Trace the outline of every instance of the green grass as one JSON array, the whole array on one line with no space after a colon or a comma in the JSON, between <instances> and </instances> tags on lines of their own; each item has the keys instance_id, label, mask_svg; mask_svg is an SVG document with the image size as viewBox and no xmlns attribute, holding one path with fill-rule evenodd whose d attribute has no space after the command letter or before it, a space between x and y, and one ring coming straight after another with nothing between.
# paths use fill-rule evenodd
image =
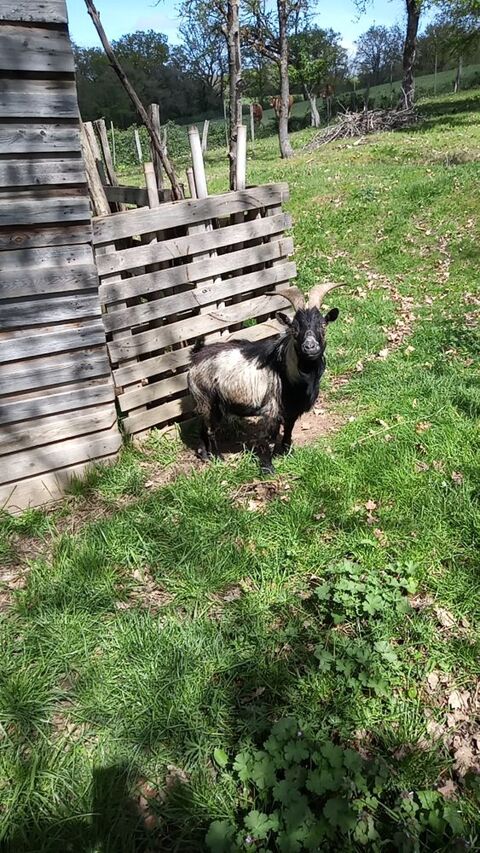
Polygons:
<instances>
[{"instance_id":1,"label":"green grass","mask_svg":"<svg viewBox=\"0 0 480 853\"><path fill-rule=\"evenodd\" d=\"M42 552L35 560L29 552L29 574L0 619L0 848L13 851L202 851L208 829L212 850L303 850L307 832L322 833L315 850L380 850L377 829L386 850L479 850L478 783L475 773L463 773L459 752L478 767L478 687L480 667L479 307L480 92L422 103L425 121L417 130L369 138L366 145L337 144L308 155L299 153L310 132L295 135L296 159L279 162L274 139L259 142L249 158L249 182L289 181L300 286L306 289L325 276L348 283L334 298L342 313L330 330L323 404L346 423L334 434L277 462L283 485L276 498L253 511L241 491L259 475L248 454L229 464L216 464L157 488L151 471L161 473L178 458L179 440L154 433L143 451L127 448L117 466L95 470L60 509L0 521L0 553L11 566L28 539ZM207 164L211 193L226 188L226 158L212 151ZM385 358L379 357L399 317L410 332ZM454 720L455 690L463 692L464 712ZM294 826L289 804L301 803L302 820ZM447 800L438 792L451 779L455 798ZM295 717L295 728L273 728L284 717ZM432 692L426 679L433 672L439 679ZM304 786L307 772L317 794ZM304 731L305 749L294 733ZM348 384L331 381L344 374ZM364 760L349 754L359 748Z\"/></svg>"}]
</instances>

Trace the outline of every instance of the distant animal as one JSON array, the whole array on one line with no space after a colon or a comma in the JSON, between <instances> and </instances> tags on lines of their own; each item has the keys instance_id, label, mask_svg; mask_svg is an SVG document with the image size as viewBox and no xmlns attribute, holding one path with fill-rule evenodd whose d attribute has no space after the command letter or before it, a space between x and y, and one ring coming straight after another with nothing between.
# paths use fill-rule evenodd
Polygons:
<instances>
[{"instance_id":1,"label":"distant animal","mask_svg":"<svg viewBox=\"0 0 480 853\"><path fill-rule=\"evenodd\" d=\"M335 87L331 84L327 83L324 87L320 94L321 98L325 100L334 96L335 92Z\"/></svg>"},{"instance_id":2,"label":"distant animal","mask_svg":"<svg viewBox=\"0 0 480 853\"><path fill-rule=\"evenodd\" d=\"M255 103L251 105L253 114L254 124L257 125L261 124L263 117L263 109L261 104Z\"/></svg>"},{"instance_id":3,"label":"distant animal","mask_svg":"<svg viewBox=\"0 0 480 853\"><path fill-rule=\"evenodd\" d=\"M293 318L279 311L275 316L287 327L286 331L266 340L252 341L241 339L205 345L203 338L194 345L188 377L188 385L202 423L196 456L206 461L214 456L220 457L215 435L223 418L228 415L244 417L256 416L259 420L258 437L255 442L263 472L273 472L271 443L276 443L283 424L283 439L275 449L279 454L290 451L294 424L299 417L313 407L318 395L320 381L326 367L325 354L327 325L337 319L339 310L332 307L324 317L319 309L325 296L337 284L325 283L312 288L306 305L304 295L294 286L270 295L281 295L296 309Z\"/></svg>"},{"instance_id":4,"label":"distant animal","mask_svg":"<svg viewBox=\"0 0 480 853\"><path fill-rule=\"evenodd\" d=\"M278 119L280 118L281 100L281 96L275 96L270 99L270 103L273 108L275 112L276 118ZM292 95L290 95L288 101L288 118L290 117L291 111L293 104L294 100Z\"/></svg>"}]
</instances>

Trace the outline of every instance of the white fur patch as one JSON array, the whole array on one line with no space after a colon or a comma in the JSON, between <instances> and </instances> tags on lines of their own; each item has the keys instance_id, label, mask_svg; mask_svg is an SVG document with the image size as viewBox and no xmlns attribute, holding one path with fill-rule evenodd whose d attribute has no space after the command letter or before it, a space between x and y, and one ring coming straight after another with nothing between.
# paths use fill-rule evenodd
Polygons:
<instances>
[{"instance_id":1,"label":"white fur patch","mask_svg":"<svg viewBox=\"0 0 480 853\"><path fill-rule=\"evenodd\" d=\"M191 379L195 388L191 387L194 393L196 388L207 394L215 387L227 404L254 408L273 414L278 411L278 401L280 390L280 380L275 372L265 367L259 367L258 362L245 359L239 349L232 349L218 353L210 359L204 359L190 370Z\"/></svg>"}]
</instances>

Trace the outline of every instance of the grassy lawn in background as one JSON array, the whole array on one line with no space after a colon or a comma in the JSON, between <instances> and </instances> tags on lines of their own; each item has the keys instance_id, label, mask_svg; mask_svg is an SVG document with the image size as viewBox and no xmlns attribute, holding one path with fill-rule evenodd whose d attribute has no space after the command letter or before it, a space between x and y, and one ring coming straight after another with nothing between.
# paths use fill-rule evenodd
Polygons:
<instances>
[{"instance_id":1,"label":"grassy lawn in background","mask_svg":"<svg viewBox=\"0 0 480 853\"><path fill-rule=\"evenodd\" d=\"M328 330L328 364L320 406L341 424L333 433L279 461L270 489L258 482L257 468L249 454L166 479L183 454L178 434L152 434L142 450L127 448L115 467L95 470L58 508L0 520L1 585L0 592L0 849L7 851L237 851L368 850L443 851L480 849L479 790L480 754L480 636L479 315L480 91L420 104L426 121L410 132L368 137L362 145L345 142L302 155L309 131L295 135L296 159L279 162L275 138L258 142L247 163L250 184L282 180L289 182L300 287L306 289L325 276L349 285L329 300L340 308L340 319ZM225 152L211 152L206 160L211 193L227 188Z\"/></svg>"}]
</instances>

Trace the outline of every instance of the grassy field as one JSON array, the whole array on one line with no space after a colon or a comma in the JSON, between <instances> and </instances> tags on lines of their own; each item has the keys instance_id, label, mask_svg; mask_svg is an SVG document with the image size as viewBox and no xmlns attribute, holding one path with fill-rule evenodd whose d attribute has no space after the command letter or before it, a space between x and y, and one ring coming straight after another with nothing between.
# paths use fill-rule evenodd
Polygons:
<instances>
[{"instance_id":1,"label":"grassy field","mask_svg":"<svg viewBox=\"0 0 480 853\"><path fill-rule=\"evenodd\" d=\"M302 155L309 131L293 137L297 158L280 163L275 140L259 141L249 160L249 182L289 181L300 286L307 289L324 276L348 283L330 302L340 307L340 318L329 331L328 367L318 410L336 429L278 462L278 475L265 486L250 455L190 471L177 433L152 435L142 451L129 448L113 468L93 472L57 510L1 519L0 848L6 851L302 851L447 851L480 849L480 570L479 315L480 91L421 104L425 120L415 131L367 138L362 145L344 143ZM208 155L210 191L226 188L226 158L221 152Z\"/></svg>"}]
</instances>

